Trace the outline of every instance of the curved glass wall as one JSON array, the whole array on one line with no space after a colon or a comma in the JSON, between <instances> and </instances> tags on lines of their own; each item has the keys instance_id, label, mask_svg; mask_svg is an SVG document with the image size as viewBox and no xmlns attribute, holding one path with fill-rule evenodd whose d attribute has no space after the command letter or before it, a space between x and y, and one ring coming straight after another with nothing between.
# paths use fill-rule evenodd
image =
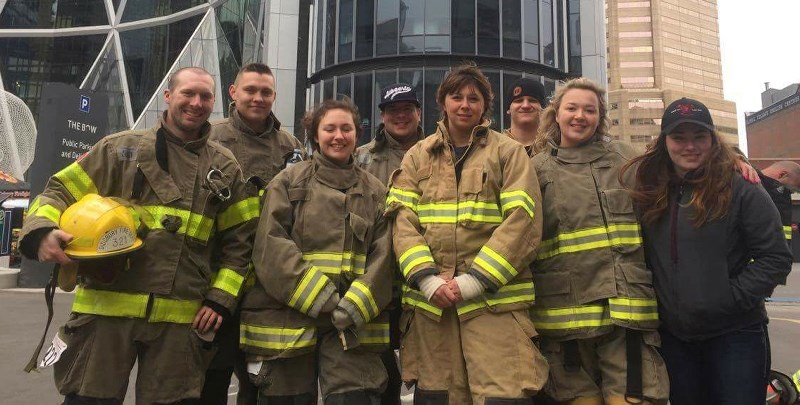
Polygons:
<instances>
[{"instance_id":1,"label":"curved glass wall","mask_svg":"<svg viewBox=\"0 0 800 405\"><path fill-rule=\"evenodd\" d=\"M11 28L66 28L101 25L109 25L108 17L103 0L9 0L0 13L0 27Z\"/></svg>"},{"instance_id":2,"label":"curved glass wall","mask_svg":"<svg viewBox=\"0 0 800 405\"><path fill-rule=\"evenodd\" d=\"M315 104L325 99L338 98L345 96L351 97L359 109L361 117L361 133L359 139L359 145L369 142L380 122L380 112L378 108L380 97L380 91L384 86L397 82L409 83L414 88L422 103L422 125L426 135L434 132L440 116L440 111L435 99L436 90L450 69L445 66L426 66L421 68L379 69L340 75L323 80L311 86L311 103ZM492 125L497 131L510 125L506 114L502 107L506 89L513 81L523 76L543 81L548 95L555 89L555 80L517 71L490 69L482 69L489 79L495 94L493 106Z\"/></svg>"}]
</instances>

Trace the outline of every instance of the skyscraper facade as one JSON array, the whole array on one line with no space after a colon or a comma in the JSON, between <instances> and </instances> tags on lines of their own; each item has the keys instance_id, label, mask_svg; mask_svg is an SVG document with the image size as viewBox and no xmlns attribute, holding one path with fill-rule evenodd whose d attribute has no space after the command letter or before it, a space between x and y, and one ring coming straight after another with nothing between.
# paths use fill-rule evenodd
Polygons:
<instances>
[{"instance_id":1,"label":"skyscraper facade","mask_svg":"<svg viewBox=\"0 0 800 405\"><path fill-rule=\"evenodd\" d=\"M666 105L682 97L696 98L708 106L720 135L732 144L738 144L738 134L735 103L724 99L720 52L717 5L716 0L605 0L608 53L609 116L612 122L611 133L614 137L643 146L657 137L660 131L661 118Z\"/></svg>"}]
</instances>

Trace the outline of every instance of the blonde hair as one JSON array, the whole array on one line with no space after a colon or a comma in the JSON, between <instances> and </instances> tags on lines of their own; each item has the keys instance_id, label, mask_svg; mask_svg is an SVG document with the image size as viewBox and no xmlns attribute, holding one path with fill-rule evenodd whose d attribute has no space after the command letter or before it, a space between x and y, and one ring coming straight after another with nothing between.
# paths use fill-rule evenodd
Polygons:
<instances>
[{"instance_id":1,"label":"blonde hair","mask_svg":"<svg viewBox=\"0 0 800 405\"><path fill-rule=\"evenodd\" d=\"M555 92L548 107L541 114L537 137L534 143L534 148L535 152L539 152L545 149L549 141L553 141L557 146L560 142L561 135L559 125L556 121L556 116L561 104L563 97L567 91L574 89L588 90L594 92L598 98L599 112L599 120L597 129L595 133L595 139L599 139L608 134L610 124L607 115L607 104L605 100L605 90L592 80L584 77L579 77L566 82L559 88Z\"/></svg>"}]
</instances>

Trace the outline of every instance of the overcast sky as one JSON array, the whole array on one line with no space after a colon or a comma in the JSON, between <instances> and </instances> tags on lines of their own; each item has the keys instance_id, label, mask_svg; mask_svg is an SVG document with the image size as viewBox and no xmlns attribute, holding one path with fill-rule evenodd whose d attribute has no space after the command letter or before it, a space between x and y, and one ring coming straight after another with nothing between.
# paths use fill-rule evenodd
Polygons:
<instances>
[{"instance_id":1,"label":"overcast sky","mask_svg":"<svg viewBox=\"0 0 800 405\"><path fill-rule=\"evenodd\" d=\"M770 82L770 87L780 89L794 83L800 82L800 0L762 0L754 1L728 0L718 0L719 21L724 93L725 99L736 102L741 148L746 151L744 112L754 112L761 109L760 93L765 89L764 82Z\"/></svg>"}]
</instances>

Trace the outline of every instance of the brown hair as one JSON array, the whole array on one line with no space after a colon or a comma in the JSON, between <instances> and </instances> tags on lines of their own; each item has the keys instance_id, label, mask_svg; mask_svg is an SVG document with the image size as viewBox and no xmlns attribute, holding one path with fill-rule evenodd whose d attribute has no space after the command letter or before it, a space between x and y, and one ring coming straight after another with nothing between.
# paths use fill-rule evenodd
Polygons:
<instances>
[{"instance_id":1,"label":"brown hair","mask_svg":"<svg viewBox=\"0 0 800 405\"><path fill-rule=\"evenodd\" d=\"M177 83L178 76L182 73L187 71L191 71L197 74L206 75L212 78L212 84L214 80L214 78L208 71L201 67L185 67L177 70L170 75L168 81L168 90L173 91Z\"/></svg>"},{"instance_id":2,"label":"brown hair","mask_svg":"<svg viewBox=\"0 0 800 405\"><path fill-rule=\"evenodd\" d=\"M696 172L699 176L683 180L693 185L693 193L689 203L695 210L691 225L698 228L708 221L722 218L727 214L732 196L732 180L738 159L732 147L723 142L715 130L711 131L712 145L708 158ZM666 143L667 134L662 134L648 148L644 155L638 156L626 164L620 172L620 179L627 170L635 169L635 182L631 195L633 202L640 214L642 223L653 223L663 217L669 209L669 201L670 183L676 179L673 163L667 150Z\"/></svg>"},{"instance_id":3,"label":"brown hair","mask_svg":"<svg viewBox=\"0 0 800 405\"><path fill-rule=\"evenodd\" d=\"M473 61L469 61L453 68L447 75L438 87L436 95L436 100L440 110L440 119L446 119L446 112L444 106L447 95L454 94L466 86L473 85L482 96L484 100L484 110L482 116L482 121L491 118L494 95L491 84L486 77Z\"/></svg>"},{"instance_id":4,"label":"brown hair","mask_svg":"<svg viewBox=\"0 0 800 405\"><path fill-rule=\"evenodd\" d=\"M346 97L340 100L329 99L325 100L310 111L306 112L300 123L305 131L306 140L311 144L313 151L319 151L319 145L316 139L316 136L321 120L329 111L339 109L349 112L352 116L356 134L356 139L358 139L360 131L360 118L358 109L355 105L349 98Z\"/></svg>"},{"instance_id":5,"label":"brown hair","mask_svg":"<svg viewBox=\"0 0 800 405\"><path fill-rule=\"evenodd\" d=\"M595 133L595 138L598 139L608 134L609 122L607 115L607 105L604 96L606 91L592 80L584 77L579 77L566 82L559 88L555 92L548 106L540 115L540 123L537 134L537 138L534 142L534 151L539 152L545 149L548 142L553 141L557 146L560 142L561 135L559 126L556 121L556 117L564 96L567 91L574 89L579 89L593 91L596 95L598 100L599 114L599 120L597 129Z\"/></svg>"}]
</instances>

